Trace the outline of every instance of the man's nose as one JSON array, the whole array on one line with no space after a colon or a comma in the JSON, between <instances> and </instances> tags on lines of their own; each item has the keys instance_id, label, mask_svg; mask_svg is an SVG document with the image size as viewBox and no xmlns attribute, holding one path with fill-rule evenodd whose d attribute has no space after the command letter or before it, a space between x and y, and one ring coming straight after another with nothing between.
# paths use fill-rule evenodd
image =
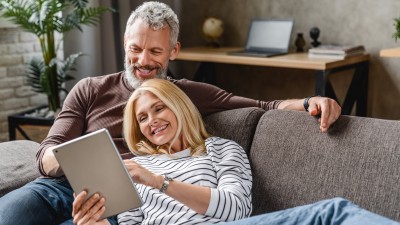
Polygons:
<instances>
[{"instance_id":1,"label":"man's nose","mask_svg":"<svg viewBox=\"0 0 400 225\"><path fill-rule=\"evenodd\" d=\"M140 53L138 57L138 63L143 66L148 65L149 65L150 58L150 54L146 51L144 51Z\"/></svg>"}]
</instances>

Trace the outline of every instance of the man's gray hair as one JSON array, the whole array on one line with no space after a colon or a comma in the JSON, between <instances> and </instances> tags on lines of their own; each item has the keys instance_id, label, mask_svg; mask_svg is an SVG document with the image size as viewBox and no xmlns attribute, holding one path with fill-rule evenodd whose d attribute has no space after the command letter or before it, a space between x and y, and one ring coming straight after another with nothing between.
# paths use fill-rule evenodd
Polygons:
<instances>
[{"instance_id":1,"label":"man's gray hair","mask_svg":"<svg viewBox=\"0 0 400 225\"><path fill-rule=\"evenodd\" d=\"M139 18L146 23L154 30L159 30L168 27L170 30L170 49L174 48L175 44L177 43L179 32L179 21L174 11L167 5L163 3L155 1L151 1L149 2L145 2L134 10L131 14L127 22L125 33L126 36L129 31L130 26Z\"/></svg>"}]
</instances>

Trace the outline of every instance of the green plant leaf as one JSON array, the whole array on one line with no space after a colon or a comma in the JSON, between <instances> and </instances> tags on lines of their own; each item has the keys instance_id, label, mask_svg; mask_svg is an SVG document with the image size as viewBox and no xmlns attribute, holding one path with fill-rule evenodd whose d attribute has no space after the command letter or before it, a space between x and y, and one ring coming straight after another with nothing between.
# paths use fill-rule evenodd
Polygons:
<instances>
[{"instance_id":1,"label":"green plant leaf","mask_svg":"<svg viewBox=\"0 0 400 225\"><path fill-rule=\"evenodd\" d=\"M22 28L36 35L39 39L42 50L43 59L37 59L33 60L28 64L27 79L33 90L40 93L44 93L48 96L49 106L53 111L60 107L59 92L64 91L62 88L64 82L74 78L69 72L76 71L75 64L76 61L83 53L72 54L64 60L56 59L57 47L60 42L55 39L55 32L64 33L75 28L82 31L81 25L96 25L99 21L102 14L107 11L114 11L110 8L104 7L88 7L88 0L0 0L0 13Z\"/></svg>"},{"instance_id":2,"label":"green plant leaf","mask_svg":"<svg viewBox=\"0 0 400 225\"><path fill-rule=\"evenodd\" d=\"M400 40L400 17L398 18L396 18L395 21L394 25L395 27L395 34L394 32L393 37L395 40L396 42L399 38Z\"/></svg>"}]
</instances>

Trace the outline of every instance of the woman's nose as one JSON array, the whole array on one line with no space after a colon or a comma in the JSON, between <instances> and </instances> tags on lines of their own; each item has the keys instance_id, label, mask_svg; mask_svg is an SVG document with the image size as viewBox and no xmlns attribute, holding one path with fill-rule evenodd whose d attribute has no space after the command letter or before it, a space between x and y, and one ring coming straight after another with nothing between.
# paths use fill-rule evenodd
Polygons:
<instances>
[{"instance_id":1,"label":"woman's nose","mask_svg":"<svg viewBox=\"0 0 400 225\"><path fill-rule=\"evenodd\" d=\"M158 119L154 117L150 117L150 126L153 126L158 124L159 120Z\"/></svg>"}]
</instances>

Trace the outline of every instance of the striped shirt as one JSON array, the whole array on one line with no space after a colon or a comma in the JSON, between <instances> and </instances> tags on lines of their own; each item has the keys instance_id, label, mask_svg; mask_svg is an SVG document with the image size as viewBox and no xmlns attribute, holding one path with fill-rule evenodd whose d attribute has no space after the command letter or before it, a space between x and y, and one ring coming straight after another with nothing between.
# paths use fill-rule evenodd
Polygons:
<instances>
[{"instance_id":1,"label":"striped shirt","mask_svg":"<svg viewBox=\"0 0 400 225\"><path fill-rule=\"evenodd\" d=\"M170 155L157 155L134 157L133 159L141 165L156 174L165 174L177 181L208 187L211 189L211 199L205 215L199 214L183 204L154 188L139 184L135 184L143 201L142 207L118 215L118 224L208 224L226 221L231 221L249 217L252 209L251 195L252 181L252 176L248 158L242 147L233 141L224 139L217 137L212 137L205 140L207 155L196 157L190 156L190 151L186 150Z\"/></svg>"}]
</instances>

